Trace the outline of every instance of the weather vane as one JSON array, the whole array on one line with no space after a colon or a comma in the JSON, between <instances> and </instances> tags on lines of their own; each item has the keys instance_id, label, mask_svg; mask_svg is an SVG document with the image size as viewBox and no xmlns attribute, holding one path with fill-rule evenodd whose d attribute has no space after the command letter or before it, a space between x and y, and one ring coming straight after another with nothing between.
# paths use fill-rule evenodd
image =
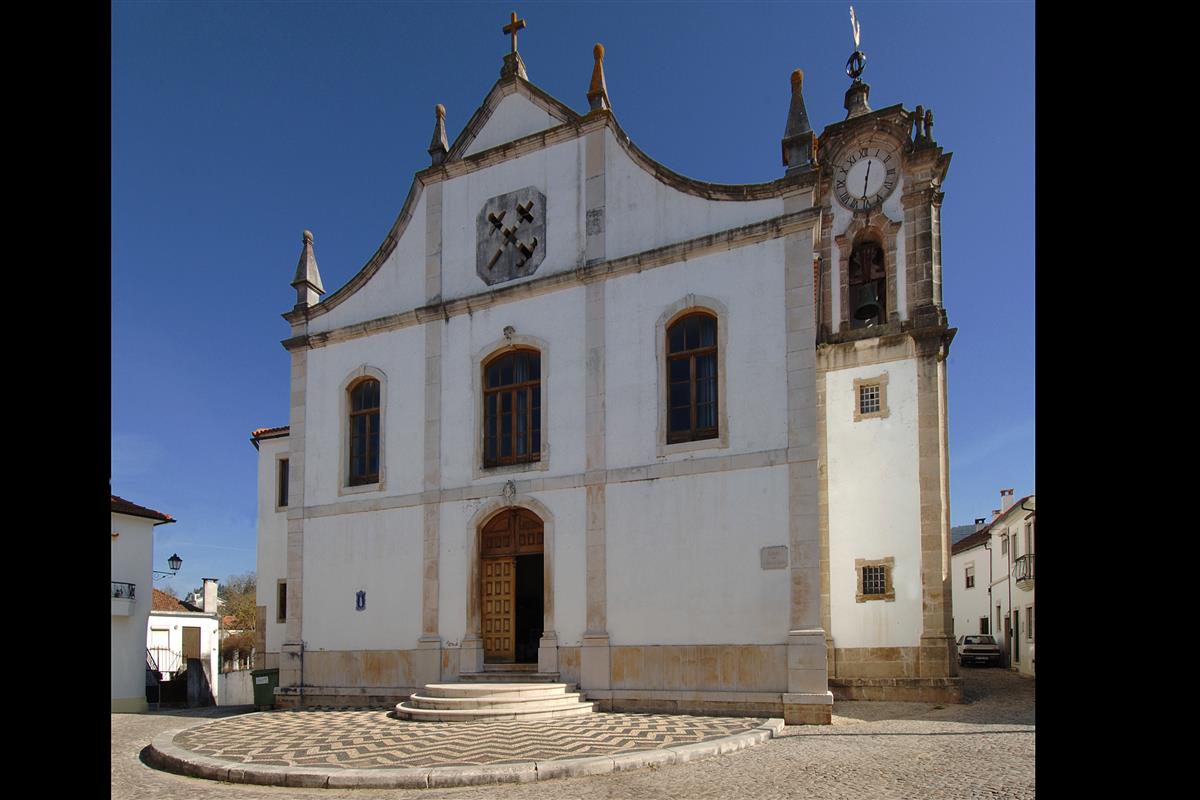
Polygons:
<instances>
[{"instance_id":1,"label":"weather vane","mask_svg":"<svg viewBox=\"0 0 1200 800\"><path fill-rule=\"evenodd\" d=\"M855 47L855 50L847 61L846 68L847 73L856 83L861 81L860 77L865 67L866 55L859 49L860 41L860 25L857 19L852 4L850 7L850 18Z\"/></svg>"}]
</instances>

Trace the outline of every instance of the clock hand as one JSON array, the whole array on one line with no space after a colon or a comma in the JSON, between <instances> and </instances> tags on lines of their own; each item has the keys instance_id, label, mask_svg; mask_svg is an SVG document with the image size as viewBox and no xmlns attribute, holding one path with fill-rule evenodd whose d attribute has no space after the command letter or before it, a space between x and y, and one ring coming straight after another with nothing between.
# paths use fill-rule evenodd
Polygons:
<instances>
[{"instance_id":1,"label":"clock hand","mask_svg":"<svg viewBox=\"0 0 1200 800\"><path fill-rule=\"evenodd\" d=\"M867 196L867 189L869 178L870 169L873 163L873 159L868 159L868 167L864 177L864 187L863 198L865 199Z\"/></svg>"}]
</instances>

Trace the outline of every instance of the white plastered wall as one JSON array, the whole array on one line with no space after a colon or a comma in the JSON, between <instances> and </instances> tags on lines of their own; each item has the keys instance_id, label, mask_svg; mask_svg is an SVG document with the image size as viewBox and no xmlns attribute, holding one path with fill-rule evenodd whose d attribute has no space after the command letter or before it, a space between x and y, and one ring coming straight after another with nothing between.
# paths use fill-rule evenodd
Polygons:
<instances>
[{"instance_id":1,"label":"white plastered wall","mask_svg":"<svg viewBox=\"0 0 1200 800\"><path fill-rule=\"evenodd\" d=\"M442 296L448 300L525 282L547 275L574 269L581 263L584 247L582 232L583 206L581 187L584 140L579 137L443 182ZM545 257L533 274L489 287L477 274L477 223L479 212L490 198L527 187L534 186L546 196Z\"/></svg>"},{"instance_id":2,"label":"white plastered wall","mask_svg":"<svg viewBox=\"0 0 1200 800\"><path fill-rule=\"evenodd\" d=\"M561 124L560 120L519 93L512 93L502 99L476 137L464 151L464 157L473 154Z\"/></svg>"},{"instance_id":3,"label":"white plastered wall","mask_svg":"<svg viewBox=\"0 0 1200 800\"><path fill-rule=\"evenodd\" d=\"M277 581L286 579L286 509L277 510L278 486L278 459L287 454L289 437L260 440L258 455L258 493L256 605L266 607L266 652L277 654L284 639L286 624L276 622L278 612Z\"/></svg>"},{"instance_id":4,"label":"white plastered wall","mask_svg":"<svg viewBox=\"0 0 1200 800\"><path fill-rule=\"evenodd\" d=\"M609 485L606 490L607 605L608 631L613 645L692 644L784 644L788 639L790 569L761 569L760 548L788 544L788 486L786 465Z\"/></svg>"},{"instance_id":5,"label":"white plastered wall","mask_svg":"<svg viewBox=\"0 0 1200 800\"><path fill-rule=\"evenodd\" d=\"M454 487L518 477L542 478L577 473L584 469L584 415L585 375L584 332L585 288L575 287L528 299L490 306L466 315L453 316L444 329L441 375L442 379L441 416L442 446L441 477L443 486ZM534 469L514 473L510 470L484 471L482 477L475 478L481 431L477 423L479 354L504 341L503 329L511 324L519 336L540 339L549 344L549 360L542 356L542 400L548 412L543 438L550 451L543 447L544 470Z\"/></svg>"},{"instance_id":6,"label":"white plastered wall","mask_svg":"<svg viewBox=\"0 0 1200 800\"><path fill-rule=\"evenodd\" d=\"M605 214L606 256L611 259L702 236L777 216L783 212L783 200L778 198L752 201L714 201L684 193L662 182L632 160L607 129L605 135Z\"/></svg>"},{"instance_id":7,"label":"white plastered wall","mask_svg":"<svg viewBox=\"0 0 1200 800\"><path fill-rule=\"evenodd\" d=\"M989 618L989 632L994 634L994 613L989 613L989 596L988 592L990 552L981 545L953 555L951 561L952 596L955 638L967 634L978 634L980 630L980 618ZM973 588L966 588L965 573L967 565L973 565L974 569L975 584Z\"/></svg>"},{"instance_id":8,"label":"white plastered wall","mask_svg":"<svg viewBox=\"0 0 1200 800\"><path fill-rule=\"evenodd\" d=\"M191 613L159 612L149 614L145 634L145 646L148 650L152 644L152 629L166 629L169 633L169 646L176 659L170 664L160 664L160 669L174 667L176 672L181 671L186 664L182 659L183 651L183 627L199 627L200 637L200 657L209 661L210 688L215 702L220 700L219 622L215 616L203 616Z\"/></svg>"},{"instance_id":9,"label":"white plastered wall","mask_svg":"<svg viewBox=\"0 0 1200 800\"><path fill-rule=\"evenodd\" d=\"M304 544L303 625L306 650L387 650L416 649L421 630L422 574L421 554L423 531L423 513L420 505L366 513L344 514L333 517L311 517L305 520ZM356 611L356 592L366 591L366 609Z\"/></svg>"},{"instance_id":10,"label":"white plastered wall","mask_svg":"<svg viewBox=\"0 0 1200 800\"><path fill-rule=\"evenodd\" d=\"M918 467L916 364L912 359L830 372L825 375L828 455L830 611L834 645L840 648L918 646L922 625L921 552ZM893 585L896 600L856 602L856 559L874 560L894 557ZM887 372L887 417L854 420L855 402L854 379L871 379Z\"/></svg>"},{"instance_id":11,"label":"white plastered wall","mask_svg":"<svg viewBox=\"0 0 1200 800\"><path fill-rule=\"evenodd\" d=\"M409 220L393 250L366 284L326 313L315 317L309 323L309 333L323 332L365 320L402 312L425 305L425 229L427 191L422 191ZM319 239L314 239L314 251L320 264L320 250ZM338 287L326 286L328 298ZM371 242L374 248L380 243Z\"/></svg>"},{"instance_id":12,"label":"white plastered wall","mask_svg":"<svg viewBox=\"0 0 1200 800\"><path fill-rule=\"evenodd\" d=\"M310 350L307 357L305 469L305 504L309 506L329 504L339 500L420 493L423 488L424 393L424 329L420 326L411 326ZM384 486L380 491L346 492L342 453L348 431L342 400L347 379L361 366L373 367L387 377L382 390L382 450L381 469Z\"/></svg>"},{"instance_id":13,"label":"white plastered wall","mask_svg":"<svg viewBox=\"0 0 1200 800\"><path fill-rule=\"evenodd\" d=\"M111 539L110 562L112 581L135 584L134 599L129 615L113 614L111 618L111 700L145 701L145 653L147 620L152 606L153 520L121 514L111 514L111 532L119 535ZM127 607L127 602L114 600L114 604Z\"/></svg>"},{"instance_id":14,"label":"white plastered wall","mask_svg":"<svg viewBox=\"0 0 1200 800\"><path fill-rule=\"evenodd\" d=\"M779 240L717 253L605 282L605 368L606 458L608 468L651 464L657 461L761 451L787 447L785 344L783 242ZM655 328L658 320L667 308L690 295L713 297L726 307L726 350L724 358L729 447L697 450L659 458L656 452L659 394L664 391L665 369L656 352L662 345Z\"/></svg>"}]
</instances>

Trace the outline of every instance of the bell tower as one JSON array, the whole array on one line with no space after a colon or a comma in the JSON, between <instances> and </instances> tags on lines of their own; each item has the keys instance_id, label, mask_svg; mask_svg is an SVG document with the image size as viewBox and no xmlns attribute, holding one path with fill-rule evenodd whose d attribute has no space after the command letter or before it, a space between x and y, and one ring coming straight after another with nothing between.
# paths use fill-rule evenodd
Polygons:
<instances>
[{"instance_id":1,"label":"bell tower","mask_svg":"<svg viewBox=\"0 0 1200 800\"><path fill-rule=\"evenodd\" d=\"M846 64L845 118L826 127L817 138L818 198L823 214L816 272L818 466L822 617L826 637L829 683L836 698L865 699L887 693L954 702L962 698L952 637L945 359L954 335L943 304L940 214L944 182L951 158L933 138L933 112L920 105L910 112L900 103L872 110L858 23L850 9L855 49ZM888 665L878 662L881 647L892 655Z\"/></svg>"}]
</instances>

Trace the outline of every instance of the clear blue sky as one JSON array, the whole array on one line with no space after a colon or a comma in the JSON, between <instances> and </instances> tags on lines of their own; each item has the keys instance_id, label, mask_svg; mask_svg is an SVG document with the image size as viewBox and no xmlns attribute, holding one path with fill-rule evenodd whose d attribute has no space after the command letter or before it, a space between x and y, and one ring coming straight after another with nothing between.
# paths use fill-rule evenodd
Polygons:
<instances>
[{"instance_id":1,"label":"clear blue sky","mask_svg":"<svg viewBox=\"0 0 1200 800\"><path fill-rule=\"evenodd\" d=\"M155 569L174 551L185 559L181 575L166 582L182 593L209 578L255 569L256 454L248 439L253 428L288 424L288 355L282 348L302 230L311 228L325 287L330 294L351 278L375 252L399 212L414 172L427 166L435 103L444 103L452 142L495 81L510 41L500 30L513 9L529 22L518 43L532 82L584 113L595 41L605 44L608 94L623 127L647 154L688 177L723 183L765 182L781 176L780 150L793 68L803 68L808 113L816 130L844 118L845 61L853 49L847 3L342 3L118 2L112 4L112 443L111 480L114 493L178 517L179 523L156 528ZM856 2L873 108L922 104L934 111L934 136L954 157L943 189L944 298L951 324L959 328L948 362L952 524L964 524L998 506L999 488L1012 486L1018 496L1034 491L1034 4L1030 2Z\"/></svg>"}]
</instances>

